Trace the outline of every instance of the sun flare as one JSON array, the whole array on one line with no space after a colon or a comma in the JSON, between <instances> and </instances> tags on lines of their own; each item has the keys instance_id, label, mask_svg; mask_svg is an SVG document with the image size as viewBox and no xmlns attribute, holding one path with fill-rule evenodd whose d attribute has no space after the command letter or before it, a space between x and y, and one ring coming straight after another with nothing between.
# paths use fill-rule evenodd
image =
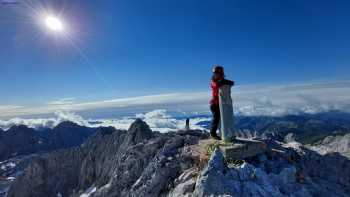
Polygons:
<instances>
[{"instance_id":1,"label":"sun flare","mask_svg":"<svg viewBox=\"0 0 350 197\"><path fill-rule=\"evenodd\" d=\"M45 23L47 28L52 31L57 32L61 32L65 29L64 28L62 21L58 18L54 16L46 16L45 19Z\"/></svg>"}]
</instances>

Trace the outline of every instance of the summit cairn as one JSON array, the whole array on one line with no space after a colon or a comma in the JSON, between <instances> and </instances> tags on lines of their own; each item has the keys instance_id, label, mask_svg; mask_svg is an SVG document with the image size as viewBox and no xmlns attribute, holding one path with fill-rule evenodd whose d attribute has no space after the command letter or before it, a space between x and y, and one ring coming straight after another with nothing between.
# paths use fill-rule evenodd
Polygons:
<instances>
[{"instance_id":1,"label":"summit cairn","mask_svg":"<svg viewBox=\"0 0 350 197\"><path fill-rule=\"evenodd\" d=\"M226 143L233 142L231 141L235 138L234 127L234 121L233 110L231 94L231 86L227 85L225 85L219 88L219 96L220 116L221 120L220 121L220 129L223 142Z\"/></svg>"},{"instance_id":2,"label":"summit cairn","mask_svg":"<svg viewBox=\"0 0 350 197\"><path fill-rule=\"evenodd\" d=\"M219 88L219 99L221 123L220 128L223 143L220 143L219 146L222 151L224 156L228 159L245 159L243 158L254 156L261 153L265 151L266 145L262 142L257 140L243 139L236 139L234 125L234 119L232 102L231 93L231 86L225 85Z\"/></svg>"}]
</instances>

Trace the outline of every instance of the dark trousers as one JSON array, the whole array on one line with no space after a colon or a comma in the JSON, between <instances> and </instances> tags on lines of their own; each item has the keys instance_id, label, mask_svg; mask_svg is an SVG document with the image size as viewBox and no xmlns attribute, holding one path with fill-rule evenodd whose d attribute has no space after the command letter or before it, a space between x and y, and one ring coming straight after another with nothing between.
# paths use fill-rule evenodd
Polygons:
<instances>
[{"instance_id":1,"label":"dark trousers","mask_svg":"<svg viewBox=\"0 0 350 197\"><path fill-rule=\"evenodd\" d=\"M210 132L211 136L215 136L217 135L216 132L218 128L220 121L220 112L219 105L212 105L214 104L210 105L210 109L213 117L212 119Z\"/></svg>"}]
</instances>

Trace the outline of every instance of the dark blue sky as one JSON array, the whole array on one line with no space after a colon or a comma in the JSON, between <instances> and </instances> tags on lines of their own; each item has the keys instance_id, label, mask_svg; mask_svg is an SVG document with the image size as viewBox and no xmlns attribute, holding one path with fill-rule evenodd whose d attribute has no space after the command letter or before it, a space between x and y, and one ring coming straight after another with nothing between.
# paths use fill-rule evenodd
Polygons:
<instances>
[{"instance_id":1,"label":"dark blue sky","mask_svg":"<svg viewBox=\"0 0 350 197\"><path fill-rule=\"evenodd\" d=\"M213 64L222 64L225 68L228 77L234 79L238 85L261 84L281 84L311 81L344 80L350 79L350 35L350 1L308 0L212 0L153 0L149 1L123 0L97 1L93 0L67 1L38 2L43 6L31 9L23 8L28 4L24 1L14 5L0 5L0 95L0 104L5 105L39 104L62 98L73 97L82 101L104 99L171 92L187 92L207 90ZM42 7L56 14L60 14L68 28L71 40L45 31L37 24L33 11L43 11Z\"/></svg>"}]
</instances>

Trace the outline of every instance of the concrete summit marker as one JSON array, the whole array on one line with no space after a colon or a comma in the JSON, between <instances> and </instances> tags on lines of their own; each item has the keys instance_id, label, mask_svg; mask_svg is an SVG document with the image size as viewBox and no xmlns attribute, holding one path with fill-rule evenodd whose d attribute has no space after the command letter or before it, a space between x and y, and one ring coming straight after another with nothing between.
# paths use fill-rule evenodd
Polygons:
<instances>
[{"instance_id":1,"label":"concrete summit marker","mask_svg":"<svg viewBox=\"0 0 350 197\"><path fill-rule=\"evenodd\" d=\"M219 88L219 96L220 116L221 120L220 121L220 128L222 139L225 143L232 142L235 136L234 129L234 121L233 110L231 94L231 86L227 85L225 85Z\"/></svg>"}]
</instances>

